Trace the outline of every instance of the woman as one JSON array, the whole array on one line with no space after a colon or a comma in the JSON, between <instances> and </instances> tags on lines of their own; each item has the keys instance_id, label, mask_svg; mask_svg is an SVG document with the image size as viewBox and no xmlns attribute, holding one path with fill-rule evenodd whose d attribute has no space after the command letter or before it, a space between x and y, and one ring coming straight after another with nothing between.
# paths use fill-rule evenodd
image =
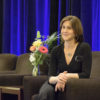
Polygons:
<instances>
[{"instance_id":1,"label":"woman","mask_svg":"<svg viewBox=\"0 0 100 100\"><path fill-rule=\"evenodd\" d=\"M81 23L79 19L75 16L67 16L63 18L60 24L61 33L61 37L63 42L62 44L53 48L51 55L51 62L49 72L49 80L45 82L41 88L38 96L38 100L55 100L55 96L58 91L63 92L66 84L69 79L89 78L91 69L92 58L91 55L91 51L90 47L87 43L83 42L83 31Z\"/></svg>"}]
</instances>

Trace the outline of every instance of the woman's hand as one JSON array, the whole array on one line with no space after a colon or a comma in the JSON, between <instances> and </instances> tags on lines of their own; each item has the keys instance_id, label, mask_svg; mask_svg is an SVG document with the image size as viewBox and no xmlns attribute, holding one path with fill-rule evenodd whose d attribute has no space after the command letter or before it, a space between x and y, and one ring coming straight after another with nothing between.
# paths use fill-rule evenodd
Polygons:
<instances>
[{"instance_id":1,"label":"woman's hand","mask_svg":"<svg viewBox=\"0 0 100 100\"><path fill-rule=\"evenodd\" d=\"M66 83L67 79L68 79L66 75L67 73L67 71L63 71L65 72L61 73L57 76L58 80L57 82L59 83L63 83L61 84Z\"/></svg>"},{"instance_id":2,"label":"woman's hand","mask_svg":"<svg viewBox=\"0 0 100 100\"><path fill-rule=\"evenodd\" d=\"M67 81L67 77L66 76L67 72L65 70L64 72L59 74L57 77L58 79L57 83L55 87L55 91L57 91L58 90L63 92L65 87L65 85Z\"/></svg>"},{"instance_id":3,"label":"woman's hand","mask_svg":"<svg viewBox=\"0 0 100 100\"><path fill-rule=\"evenodd\" d=\"M65 87L65 84L63 84L58 82L55 87L55 92L57 92L57 90L58 90L63 92Z\"/></svg>"},{"instance_id":4,"label":"woman's hand","mask_svg":"<svg viewBox=\"0 0 100 100\"><path fill-rule=\"evenodd\" d=\"M68 79L72 79L71 78L75 79L79 79L79 77L77 73L67 73L65 70L64 72L59 74L57 77L57 82L55 87L55 91L57 91L58 90L63 92Z\"/></svg>"},{"instance_id":5,"label":"woman's hand","mask_svg":"<svg viewBox=\"0 0 100 100\"><path fill-rule=\"evenodd\" d=\"M58 76L51 76L49 79L49 83L51 84L55 84L59 82L61 83L65 83L66 81L66 77L65 76L67 75L63 75L67 73L65 70L62 74L61 72Z\"/></svg>"}]
</instances>

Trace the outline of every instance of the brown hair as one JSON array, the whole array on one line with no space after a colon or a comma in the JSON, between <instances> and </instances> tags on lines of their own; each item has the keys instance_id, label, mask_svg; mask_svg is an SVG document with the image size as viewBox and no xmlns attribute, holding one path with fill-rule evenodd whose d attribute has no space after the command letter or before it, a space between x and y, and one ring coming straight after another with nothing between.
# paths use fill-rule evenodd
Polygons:
<instances>
[{"instance_id":1,"label":"brown hair","mask_svg":"<svg viewBox=\"0 0 100 100\"><path fill-rule=\"evenodd\" d=\"M71 25L75 33L75 38L76 42L82 42L83 40L83 28L81 22L79 18L75 16L70 15L65 17L61 20L60 25L60 31L62 27L62 26L65 21L70 21L71 23Z\"/></svg>"}]
</instances>

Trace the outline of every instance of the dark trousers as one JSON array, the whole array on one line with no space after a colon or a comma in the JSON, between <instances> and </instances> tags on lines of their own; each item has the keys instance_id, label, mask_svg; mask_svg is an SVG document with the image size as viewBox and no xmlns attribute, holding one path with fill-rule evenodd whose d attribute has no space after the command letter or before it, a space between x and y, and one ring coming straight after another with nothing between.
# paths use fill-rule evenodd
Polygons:
<instances>
[{"instance_id":1,"label":"dark trousers","mask_svg":"<svg viewBox=\"0 0 100 100\"><path fill-rule=\"evenodd\" d=\"M55 94L56 96L55 90L55 86L53 85L51 85L47 82L49 81L46 81L41 88L39 92L39 100L56 100L55 96L56 98Z\"/></svg>"},{"instance_id":2,"label":"dark trousers","mask_svg":"<svg viewBox=\"0 0 100 100\"><path fill-rule=\"evenodd\" d=\"M40 89L39 94L34 95L34 99L31 100L68 100L64 98L67 97L65 96L66 94L65 93L67 92L61 92L59 91L55 92L55 86L48 83L48 81L46 81L42 86Z\"/></svg>"}]
</instances>

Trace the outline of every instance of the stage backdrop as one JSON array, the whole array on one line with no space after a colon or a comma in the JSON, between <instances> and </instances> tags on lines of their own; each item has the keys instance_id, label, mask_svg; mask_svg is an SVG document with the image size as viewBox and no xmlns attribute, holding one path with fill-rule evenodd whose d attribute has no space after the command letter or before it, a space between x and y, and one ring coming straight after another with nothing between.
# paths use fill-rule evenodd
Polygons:
<instances>
[{"instance_id":1,"label":"stage backdrop","mask_svg":"<svg viewBox=\"0 0 100 100\"><path fill-rule=\"evenodd\" d=\"M68 15L73 15L78 16L81 20L83 25L84 31L84 35L85 41L89 43L93 51L99 51L100 49L100 33L99 29L100 25L100 19L99 21L100 13L100 1L98 0L1 0L1 6L0 15L3 15L1 16L0 17L0 28L0 38L1 42L0 47L0 51L3 53L10 53L19 55L24 53L29 52L29 48L32 43L34 40L36 35L36 31L38 30L40 31L42 35L51 35L53 32L58 31L58 34L60 34L59 29L60 20L65 16ZM59 41L56 42L59 44Z\"/></svg>"}]
</instances>

